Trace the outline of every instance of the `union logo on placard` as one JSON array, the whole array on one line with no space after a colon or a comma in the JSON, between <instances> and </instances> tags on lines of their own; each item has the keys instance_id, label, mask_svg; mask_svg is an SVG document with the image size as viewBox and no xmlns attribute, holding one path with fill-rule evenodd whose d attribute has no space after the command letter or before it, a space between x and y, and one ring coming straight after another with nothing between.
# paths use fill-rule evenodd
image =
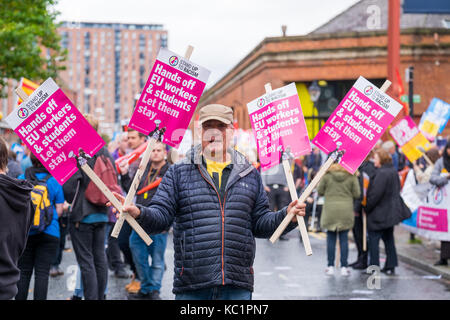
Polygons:
<instances>
[{"instance_id":1,"label":"union logo on placard","mask_svg":"<svg viewBox=\"0 0 450 320\"><path fill-rule=\"evenodd\" d=\"M369 85L370 86L365 87L364 92L364 94L368 95L372 94L373 90L373 87Z\"/></svg>"},{"instance_id":2,"label":"union logo on placard","mask_svg":"<svg viewBox=\"0 0 450 320\"><path fill-rule=\"evenodd\" d=\"M177 56L171 56L169 59L169 63L171 66L175 66L177 65L179 60Z\"/></svg>"},{"instance_id":3,"label":"union logo on placard","mask_svg":"<svg viewBox=\"0 0 450 320\"><path fill-rule=\"evenodd\" d=\"M264 98L260 98L257 103L258 108L259 107L263 107L265 103L265 102Z\"/></svg>"},{"instance_id":4,"label":"union logo on placard","mask_svg":"<svg viewBox=\"0 0 450 320\"><path fill-rule=\"evenodd\" d=\"M435 191L435 193L433 197L433 203L437 205L441 203L444 197L443 192L443 188L436 188Z\"/></svg>"},{"instance_id":5,"label":"union logo on placard","mask_svg":"<svg viewBox=\"0 0 450 320\"><path fill-rule=\"evenodd\" d=\"M18 114L19 118L24 119L29 115L29 111L25 108L21 108L18 110Z\"/></svg>"}]
</instances>

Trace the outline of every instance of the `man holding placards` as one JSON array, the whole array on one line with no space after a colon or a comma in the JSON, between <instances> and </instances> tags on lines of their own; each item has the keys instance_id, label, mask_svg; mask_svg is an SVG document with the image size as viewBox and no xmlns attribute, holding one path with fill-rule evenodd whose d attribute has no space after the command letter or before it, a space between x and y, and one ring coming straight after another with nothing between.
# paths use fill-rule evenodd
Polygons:
<instances>
[{"instance_id":1,"label":"man holding placards","mask_svg":"<svg viewBox=\"0 0 450 320\"><path fill-rule=\"evenodd\" d=\"M124 206L123 210L133 217L150 233L158 233L164 230L174 222L175 275L173 291L176 295L176 299L251 299L254 279L252 267L255 255L255 237L268 238L288 212L292 214L295 222L297 215L305 216L305 205L293 200L288 207L276 212L271 212L259 173L245 158L242 154L230 148L233 134L233 113L231 108L221 105L214 104L201 108L199 120L202 127L202 144L194 146L184 160L170 167L160 184L150 206ZM295 224L291 223L285 232L294 229ZM124 199L120 194L115 194L123 203Z\"/></svg>"}]
</instances>

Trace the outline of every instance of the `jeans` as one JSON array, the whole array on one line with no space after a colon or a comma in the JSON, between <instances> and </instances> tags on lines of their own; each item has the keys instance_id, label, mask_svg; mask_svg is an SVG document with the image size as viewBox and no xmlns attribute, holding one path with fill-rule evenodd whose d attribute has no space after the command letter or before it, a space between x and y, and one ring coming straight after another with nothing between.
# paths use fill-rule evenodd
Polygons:
<instances>
[{"instance_id":1,"label":"jeans","mask_svg":"<svg viewBox=\"0 0 450 320\"><path fill-rule=\"evenodd\" d=\"M20 270L20 278L18 284L18 292L16 296L16 300L27 300L30 281L34 270L35 277L34 288L34 300L46 300L47 296L49 275L51 265L55 257L59 243L59 239L53 236L48 235L44 233L40 233L40 234L29 236L27 242L25 250L18 263L18 266Z\"/></svg>"},{"instance_id":2,"label":"jeans","mask_svg":"<svg viewBox=\"0 0 450 320\"><path fill-rule=\"evenodd\" d=\"M344 230L336 232L331 231L327 231L327 248L328 262L328 266L335 266L335 258L336 244L337 234L339 235L340 253L340 263L341 267L348 267L348 230Z\"/></svg>"},{"instance_id":3,"label":"jeans","mask_svg":"<svg viewBox=\"0 0 450 320\"><path fill-rule=\"evenodd\" d=\"M379 242L381 238L384 243L385 248L386 256L385 268L390 269L395 268L398 264L396 251L394 237L394 227L393 227L379 231L369 231L369 245L370 265L380 266L379 257Z\"/></svg>"},{"instance_id":4,"label":"jeans","mask_svg":"<svg viewBox=\"0 0 450 320\"><path fill-rule=\"evenodd\" d=\"M151 236L153 243L148 247L133 229L130 236L130 247L133 257L134 263L140 279L140 291L145 294L155 290L160 292L165 266L164 257L167 241L168 233L163 233ZM152 259L150 266L149 262L149 255Z\"/></svg>"},{"instance_id":5,"label":"jeans","mask_svg":"<svg viewBox=\"0 0 450 320\"><path fill-rule=\"evenodd\" d=\"M366 239L366 251L363 251L363 220L362 213L358 213L358 216L355 216L353 231L354 239L357 248L358 254L357 262L364 264L362 265L367 265L368 256L367 251L368 248L367 243L367 236Z\"/></svg>"},{"instance_id":6,"label":"jeans","mask_svg":"<svg viewBox=\"0 0 450 320\"><path fill-rule=\"evenodd\" d=\"M224 285L226 286L221 286L210 288L188 291L176 294L175 300L252 300L252 292L248 290L233 286L229 285Z\"/></svg>"},{"instance_id":7,"label":"jeans","mask_svg":"<svg viewBox=\"0 0 450 320\"><path fill-rule=\"evenodd\" d=\"M88 223L70 224L70 234L77 261L80 267L82 281L84 288L84 295L86 300L102 300L104 297L104 293L107 285L108 269L104 243L105 237L105 227L106 223L102 222L97 223Z\"/></svg>"}]
</instances>

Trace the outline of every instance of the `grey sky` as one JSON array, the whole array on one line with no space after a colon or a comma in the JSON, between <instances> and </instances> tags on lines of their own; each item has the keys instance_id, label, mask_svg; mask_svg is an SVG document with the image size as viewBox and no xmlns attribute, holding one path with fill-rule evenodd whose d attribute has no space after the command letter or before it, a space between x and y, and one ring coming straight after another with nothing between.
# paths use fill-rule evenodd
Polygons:
<instances>
[{"instance_id":1,"label":"grey sky","mask_svg":"<svg viewBox=\"0 0 450 320\"><path fill-rule=\"evenodd\" d=\"M60 0L56 8L61 13L58 20L68 20L98 22L149 23L161 23L168 32L168 49L183 55L189 43L194 46L194 51L190 59L212 71L207 86L209 87L216 82L230 70L259 43L267 36L281 36L281 25L287 25L287 35L302 35L311 31L354 4L358 0L296 0L279 0L273 1L251 0L159 0L155 1L138 0Z\"/></svg>"}]
</instances>

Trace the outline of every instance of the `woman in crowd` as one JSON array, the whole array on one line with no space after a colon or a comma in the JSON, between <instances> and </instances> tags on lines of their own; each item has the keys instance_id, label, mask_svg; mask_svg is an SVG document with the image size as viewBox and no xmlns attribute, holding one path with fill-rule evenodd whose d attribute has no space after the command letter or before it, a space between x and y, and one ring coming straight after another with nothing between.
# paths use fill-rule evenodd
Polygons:
<instances>
[{"instance_id":1,"label":"woman in crowd","mask_svg":"<svg viewBox=\"0 0 450 320\"><path fill-rule=\"evenodd\" d=\"M336 237L339 237L341 268L341 275L346 276L350 274L348 267L348 231L354 226L353 200L360 197L360 187L357 177L348 173L340 164L333 164L322 179L318 187L318 194L324 197L324 204L320 221L321 223L321 228L327 230L327 243L328 265L325 271L327 275L334 275Z\"/></svg>"},{"instance_id":2,"label":"woman in crowd","mask_svg":"<svg viewBox=\"0 0 450 320\"><path fill-rule=\"evenodd\" d=\"M374 153L374 164L377 169L374 177L370 182L367 194L367 203L366 207L367 217L367 225L369 237L369 247L370 265L380 265L379 258L379 240L383 240L387 257L385 265L381 271L390 275L395 273L395 268L398 264L397 256L394 239L394 226L401 221L409 217L411 213L404 203L400 196L400 180L396 169L394 168L390 154L381 147Z\"/></svg>"}]
</instances>

